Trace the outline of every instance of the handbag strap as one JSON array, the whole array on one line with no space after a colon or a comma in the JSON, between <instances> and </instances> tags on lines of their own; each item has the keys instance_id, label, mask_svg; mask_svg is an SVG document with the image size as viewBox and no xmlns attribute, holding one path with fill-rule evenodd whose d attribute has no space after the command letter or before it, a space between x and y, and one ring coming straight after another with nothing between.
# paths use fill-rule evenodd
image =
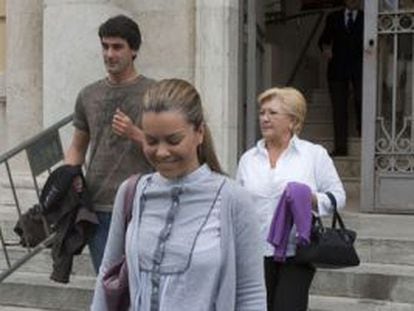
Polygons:
<instances>
[{"instance_id":1,"label":"handbag strap","mask_svg":"<svg viewBox=\"0 0 414 311\"><path fill-rule=\"evenodd\" d=\"M336 225L337 221L338 221L340 228L345 229L345 226L343 221L338 211L337 206L337 202L335 196L330 192L326 192L325 194L327 195L330 200L333 207L333 212L332 223L331 227L336 229Z\"/></svg>"},{"instance_id":2,"label":"handbag strap","mask_svg":"<svg viewBox=\"0 0 414 311\"><path fill-rule=\"evenodd\" d=\"M127 181L127 183L124 200L124 206L123 210L124 212L125 226L125 230L127 229L127 225L128 225L132 217L133 202L134 200L137 185L141 177L141 174L137 174L130 176Z\"/></svg>"}]
</instances>

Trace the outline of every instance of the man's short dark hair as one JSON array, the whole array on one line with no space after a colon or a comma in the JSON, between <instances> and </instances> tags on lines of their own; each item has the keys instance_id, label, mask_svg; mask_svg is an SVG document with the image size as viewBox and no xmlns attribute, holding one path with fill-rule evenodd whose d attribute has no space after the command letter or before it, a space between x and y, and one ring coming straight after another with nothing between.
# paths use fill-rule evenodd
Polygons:
<instances>
[{"instance_id":1,"label":"man's short dark hair","mask_svg":"<svg viewBox=\"0 0 414 311\"><path fill-rule=\"evenodd\" d=\"M137 23L130 18L124 15L118 15L110 18L102 24L99 28L98 34L101 40L105 37L119 37L127 41L129 46L133 50L138 51L140 47L141 43L141 34Z\"/></svg>"}]
</instances>

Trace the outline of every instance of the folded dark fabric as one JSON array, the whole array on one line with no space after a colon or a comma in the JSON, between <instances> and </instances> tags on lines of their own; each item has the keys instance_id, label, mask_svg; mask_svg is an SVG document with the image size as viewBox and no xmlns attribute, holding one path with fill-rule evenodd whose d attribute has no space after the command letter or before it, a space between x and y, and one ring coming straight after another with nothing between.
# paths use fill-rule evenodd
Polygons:
<instances>
[{"instance_id":1,"label":"folded dark fabric","mask_svg":"<svg viewBox=\"0 0 414 311\"><path fill-rule=\"evenodd\" d=\"M91 201L86 186L79 192L75 191L72 186L73 182L76 177L81 177L84 182L81 166L62 165L52 172L46 181L41 193L39 203L35 208L31 209L24 214L22 216L16 224L15 231L21 238L22 245L33 247L35 246L46 238L45 226L55 234L52 245L53 270L51 275L51 279L58 282L65 283L69 282L69 278L72 268L73 256L81 253L89 238L93 232L98 221L96 215L93 211Z\"/></svg>"},{"instance_id":2,"label":"folded dark fabric","mask_svg":"<svg viewBox=\"0 0 414 311\"><path fill-rule=\"evenodd\" d=\"M20 238L19 242L22 246L27 247L35 247L46 238L45 225L45 221L42 220L41 208L39 204L36 204L21 216L14 227L14 231Z\"/></svg>"}]
</instances>

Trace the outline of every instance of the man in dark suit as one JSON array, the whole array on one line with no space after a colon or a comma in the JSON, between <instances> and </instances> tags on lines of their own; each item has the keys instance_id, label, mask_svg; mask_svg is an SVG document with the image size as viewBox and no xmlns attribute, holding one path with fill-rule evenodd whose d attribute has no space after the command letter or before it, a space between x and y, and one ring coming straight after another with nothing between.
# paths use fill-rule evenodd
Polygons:
<instances>
[{"instance_id":1,"label":"man in dark suit","mask_svg":"<svg viewBox=\"0 0 414 311\"><path fill-rule=\"evenodd\" d=\"M345 0L345 8L331 13L327 16L325 27L319 41L319 45L325 58L328 60L328 69L327 76L329 89L333 112L335 147L332 156L343 156L347 155L348 119L348 100L350 93L350 87L352 87L356 116L357 129L359 136L361 132L361 109L362 87L362 67L363 45L363 13L359 8L360 4L360 0Z\"/></svg>"}]
</instances>

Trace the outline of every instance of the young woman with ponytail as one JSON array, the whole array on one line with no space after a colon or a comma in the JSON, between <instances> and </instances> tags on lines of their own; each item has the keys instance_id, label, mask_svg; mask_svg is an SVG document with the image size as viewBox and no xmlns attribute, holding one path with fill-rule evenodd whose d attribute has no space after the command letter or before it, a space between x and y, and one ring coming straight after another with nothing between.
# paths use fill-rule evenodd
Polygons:
<instances>
[{"instance_id":1,"label":"young woman with ponytail","mask_svg":"<svg viewBox=\"0 0 414 311\"><path fill-rule=\"evenodd\" d=\"M92 310L106 310L102 287L102 275L122 254L120 245L124 244L129 278L130 310L147 311L203 311L266 310L266 302L263 271L263 261L261 256L258 220L253 209L252 199L241 187L224 175L215 152L211 135L205 120L199 94L190 83L179 79L170 79L157 82L146 92L140 125L143 139L142 145L144 153L156 172L142 176L137 186L132 217L125 234L123 229L123 217L122 208L125 189L125 181L119 188L115 203L111 227L100 274L97 281Z\"/></svg>"}]
</instances>

